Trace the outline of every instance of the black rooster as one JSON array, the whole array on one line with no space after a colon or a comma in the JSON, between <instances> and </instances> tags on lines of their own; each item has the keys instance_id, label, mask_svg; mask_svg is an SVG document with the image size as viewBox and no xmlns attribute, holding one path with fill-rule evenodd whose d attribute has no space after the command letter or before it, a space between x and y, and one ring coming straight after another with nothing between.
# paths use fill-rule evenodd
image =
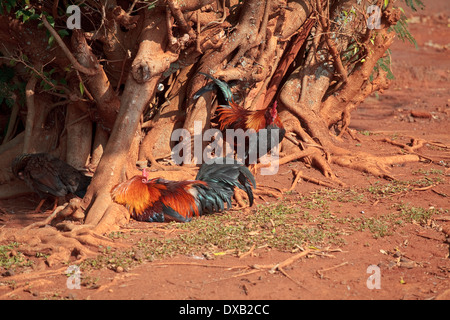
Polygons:
<instances>
[{"instance_id":1,"label":"black rooster","mask_svg":"<svg viewBox=\"0 0 450 320\"><path fill-rule=\"evenodd\" d=\"M39 195L42 199L35 211L38 212L46 199L53 196L55 199L55 206L58 197L64 197L69 194L73 194L81 198L84 196L92 178L83 174L83 173L61 160L47 153L38 153L36 154L21 154L14 159L11 166L13 174L18 178L25 181L29 187Z\"/></svg>"}]
</instances>

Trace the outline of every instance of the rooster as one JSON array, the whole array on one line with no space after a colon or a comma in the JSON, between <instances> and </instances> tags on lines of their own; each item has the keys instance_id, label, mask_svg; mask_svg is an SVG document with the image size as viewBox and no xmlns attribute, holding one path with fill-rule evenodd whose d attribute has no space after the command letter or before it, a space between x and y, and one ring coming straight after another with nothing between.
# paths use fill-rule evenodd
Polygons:
<instances>
[{"instance_id":1,"label":"rooster","mask_svg":"<svg viewBox=\"0 0 450 320\"><path fill-rule=\"evenodd\" d=\"M217 109L219 126L220 130L229 129L255 130L257 137L257 143L248 147L244 158L247 159L249 154L256 154L261 157L271 150L276 144L276 140L279 144L284 138L286 131L278 115L277 108L277 100L273 105L261 110L249 110L244 108L235 102L231 90L227 83L202 72L198 72L213 81L201 89L194 95L194 99L196 99L205 92L220 88L219 104ZM257 153L259 145L260 133L260 129L266 129L267 147L265 150L261 150Z\"/></svg>"},{"instance_id":2,"label":"rooster","mask_svg":"<svg viewBox=\"0 0 450 320\"><path fill-rule=\"evenodd\" d=\"M22 154L17 156L13 161L11 167L13 174L18 178L25 181L28 186L40 196L41 200L34 212L39 212L41 207L47 198L54 197L56 207L57 198L72 194L82 198L84 196L92 178L85 175L80 171L61 160L47 153L39 153L35 154Z\"/></svg>"},{"instance_id":3,"label":"rooster","mask_svg":"<svg viewBox=\"0 0 450 320\"><path fill-rule=\"evenodd\" d=\"M149 179L147 171L145 167L142 175L137 175L130 179L115 186L111 192L112 198L115 202L126 206L135 220L153 222L166 222L170 221L189 222L195 216L216 212L223 212L225 202L228 210L231 206L231 198L234 193L234 186L246 191L251 206L254 200L252 190L256 185L254 177L246 167L233 161L230 165L223 157L223 163L203 164L199 170L195 180L177 181L171 181L160 178Z\"/></svg>"}]
</instances>

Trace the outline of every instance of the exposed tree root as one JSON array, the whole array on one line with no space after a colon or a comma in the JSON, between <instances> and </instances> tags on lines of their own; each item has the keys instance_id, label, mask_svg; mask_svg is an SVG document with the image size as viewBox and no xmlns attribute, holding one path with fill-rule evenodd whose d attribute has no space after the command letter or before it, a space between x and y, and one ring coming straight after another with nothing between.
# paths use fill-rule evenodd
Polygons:
<instances>
[{"instance_id":1,"label":"exposed tree root","mask_svg":"<svg viewBox=\"0 0 450 320\"><path fill-rule=\"evenodd\" d=\"M23 273L14 275L9 277L8 280L15 282L15 289L4 294L0 296L0 299L7 298L5 299L10 299L16 294L32 288L35 290L41 286L51 285L52 281L45 279L51 276L60 275L64 273L67 268L66 266L55 270L46 270L42 271L38 270L31 273Z\"/></svg>"},{"instance_id":2,"label":"exposed tree root","mask_svg":"<svg viewBox=\"0 0 450 320\"><path fill-rule=\"evenodd\" d=\"M282 198L285 191L287 191L287 190L274 187L266 186L258 186L256 190L254 192L255 195L257 195L264 200L265 199L261 196L263 195L267 195L274 198Z\"/></svg>"},{"instance_id":3,"label":"exposed tree root","mask_svg":"<svg viewBox=\"0 0 450 320\"><path fill-rule=\"evenodd\" d=\"M244 200L245 196L244 195L246 194L245 191L238 189L235 192L234 197L237 203L239 208L244 208L248 207L248 205L246 201Z\"/></svg>"},{"instance_id":4,"label":"exposed tree root","mask_svg":"<svg viewBox=\"0 0 450 320\"><path fill-rule=\"evenodd\" d=\"M52 214L43 221L34 223L22 229L8 228L0 230L0 242L9 242L14 241L20 243L20 251L27 255L33 256L37 253L42 253L48 255L46 262L50 267L59 262L73 260L78 263L86 258L97 254L96 249L100 246L109 246L122 247L126 245L117 243L102 235L105 231L110 231L113 226L118 226L129 218L128 212L121 206L112 204L106 211L104 216L97 225L81 224L84 214L80 208L81 203L80 199L72 199L69 203L57 207ZM119 218L124 214L127 216Z\"/></svg>"},{"instance_id":5,"label":"exposed tree root","mask_svg":"<svg viewBox=\"0 0 450 320\"><path fill-rule=\"evenodd\" d=\"M330 188L334 188L335 186L329 183L304 175L302 171L300 170L294 170L295 179L294 180L291 186L288 191L292 191L296 186L301 178L307 182L311 182L318 185L323 186L329 187Z\"/></svg>"},{"instance_id":6,"label":"exposed tree root","mask_svg":"<svg viewBox=\"0 0 450 320\"><path fill-rule=\"evenodd\" d=\"M385 138L381 141L389 143L393 145L398 146L407 151L408 153L417 155L417 156L421 157L430 161L434 161L430 158L422 155L418 153L417 152L416 150L421 148L427 143L425 140L412 138L410 144L410 145L397 142L387 138Z\"/></svg>"},{"instance_id":7,"label":"exposed tree root","mask_svg":"<svg viewBox=\"0 0 450 320\"><path fill-rule=\"evenodd\" d=\"M390 164L399 163L407 161L417 161L420 159L416 156L405 156L406 159L399 159L400 156L382 157L369 156L351 155L343 155L341 156L333 157L332 162L341 166L344 167L372 174L372 175L386 178L391 180L395 179L389 175L388 167Z\"/></svg>"}]
</instances>

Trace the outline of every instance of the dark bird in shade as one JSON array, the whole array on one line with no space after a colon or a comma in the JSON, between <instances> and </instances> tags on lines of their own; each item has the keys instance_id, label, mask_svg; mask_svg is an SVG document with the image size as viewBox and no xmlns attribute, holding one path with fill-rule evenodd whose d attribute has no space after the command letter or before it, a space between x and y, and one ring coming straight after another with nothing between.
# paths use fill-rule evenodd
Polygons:
<instances>
[{"instance_id":1,"label":"dark bird in shade","mask_svg":"<svg viewBox=\"0 0 450 320\"><path fill-rule=\"evenodd\" d=\"M145 168L142 175L138 175L114 187L111 192L112 198L116 203L125 205L130 212L132 217L138 221L159 222L175 221L180 222L189 222L193 217L216 212L221 212L225 210L224 202L229 210L231 206L231 199L234 193L234 188L238 187L246 192L251 206L254 200L252 190L256 185L255 179L247 167L230 159L226 163L224 158L219 162L208 164L203 164L199 170L195 180L171 181L160 178L148 179L148 173Z\"/></svg>"},{"instance_id":2,"label":"dark bird in shade","mask_svg":"<svg viewBox=\"0 0 450 320\"><path fill-rule=\"evenodd\" d=\"M201 89L194 95L194 99L199 97L202 94L207 91L220 89L219 105L217 109L219 126L220 130L231 129L241 129L245 132L248 130L255 130L257 138L257 144L247 146L244 158L247 159L249 154L256 154L258 158L264 155L283 140L286 132L277 112L277 100L273 105L261 110L249 110L244 108L235 102L231 91L229 85L225 82L215 78L208 74L200 72L198 72L213 81ZM259 149L261 137L267 138L264 151ZM266 134L263 136L259 130L266 129Z\"/></svg>"},{"instance_id":3,"label":"dark bird in shade","mask_svg":"<svg viewBox=\"0 0 450 320\"><path fill-rule=\"evenodd\" d=\"M80 171L61 160L47 153L38 153L36 154L22 154L17 156L13 161L11 166L13 174L18 178L25 181L27 185L41 197L41 201L35 211L38 213L42 205L47 198L51 197L55 197L55 206L58 197L64 197L71 194L83 198L92 178L85 175Z\"/></svg>"}]
</instances>

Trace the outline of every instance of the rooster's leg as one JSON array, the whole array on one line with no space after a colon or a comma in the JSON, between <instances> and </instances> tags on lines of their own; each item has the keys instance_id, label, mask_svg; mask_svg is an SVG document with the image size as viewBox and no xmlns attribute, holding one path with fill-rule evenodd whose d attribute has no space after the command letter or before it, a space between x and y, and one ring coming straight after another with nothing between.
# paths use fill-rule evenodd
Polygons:
<instances>
[{"instance_id":1,"label":"rooster's leg","mask_svg":"<svg viewBox=\"0 0 450 320\"><path fill-rule=\"evenodd\" d=\"M53 209L52 207L52 211L53 213L58 205L58 199L59 198L55 197L54 202Z\"/></svg>"},{"instance_id":2,"label":"rooster's leg","mask_svg":"<svg viewBox=\"0 0 450 320\"><path fill-rule=\"evenodd\" d=\"M40 203L38 205L34 211L32 212L35 213L39 213L41 209L41 208L44 203L46 199L41 199Z\"/></svg>"}]
</instances>

